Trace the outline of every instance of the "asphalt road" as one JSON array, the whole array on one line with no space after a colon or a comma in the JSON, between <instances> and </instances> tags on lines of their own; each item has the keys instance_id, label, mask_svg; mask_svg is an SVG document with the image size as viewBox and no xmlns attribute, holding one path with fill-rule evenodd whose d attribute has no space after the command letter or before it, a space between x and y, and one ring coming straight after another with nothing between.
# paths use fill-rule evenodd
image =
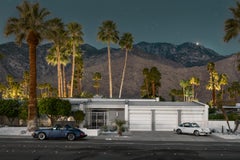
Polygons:
<instances>
[{"instance_id":1,"label":"asphalt road","mask_svg":"<svg viewBox=\"0 0 240 160\"><path fill-rule=\"evenodd\" d=\"M205 137L200 141L179 141L157 140L151 141L147 140L119 139L114 139L102 137L103 138L93 138L89 137L85 139L75 141L59 140L48 140L42 141L30 138L6 137L0 137L0 160L15 160L19 159L24 160L205 160L213 159L216 160L239 160L240 154L240 142L218 141L217 137ZM190 135L182 135L185 137L194 138ZM212 141L208 140L212 139Z\"/></svg>"}]
</instances>

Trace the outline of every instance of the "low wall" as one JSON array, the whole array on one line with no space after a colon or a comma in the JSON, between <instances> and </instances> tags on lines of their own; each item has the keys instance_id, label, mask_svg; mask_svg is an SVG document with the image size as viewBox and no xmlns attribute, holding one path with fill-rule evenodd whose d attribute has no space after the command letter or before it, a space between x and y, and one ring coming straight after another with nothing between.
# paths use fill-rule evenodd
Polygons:
<instances>
[{"instance_id":1,"label":"low wall","mask_svg":"<svg viewBox=\"0 0 240 160\"><path fill-rule=\"evenodd\" d=\"M81 128L81 130L87 134L89 136L98 136L100 134L100 130L98 129L93 129Z\"/></svg>"},{"instance_id":2,"label":"low wall","mask_svg":"<svg viewBox=\"0 0 240 160\"><path fill-rule=\"evenodd\" d=\"M216 132L220 132L224 131L222 132L227 132L228 126L226 121L224 120L222 121L208 121L208 126L210 129L214 129ZM229 121L229 126L230 124L231 129L234 129L235 125L235 122L233 121Z\"/></svg>"}]
</instances>

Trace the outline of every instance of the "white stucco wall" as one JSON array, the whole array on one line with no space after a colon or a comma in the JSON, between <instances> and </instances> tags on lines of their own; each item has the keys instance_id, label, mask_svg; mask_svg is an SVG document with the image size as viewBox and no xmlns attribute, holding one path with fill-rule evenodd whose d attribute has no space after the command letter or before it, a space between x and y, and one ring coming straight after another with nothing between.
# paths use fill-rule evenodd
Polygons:
<instances>
[{"instance_id":1,"label":"white stucco wall","mask_svg":"<svg viewBox=\"0 0 240 160\"><path fill-rule=\"evenodd\" d=\"M196 122L201 126L206 127L208 123L208 107L204 105L195 105L191 106L191 105L182 106L178 105L172 106L165 105L167 106L135 106L137 105L131 106L132 105L128 106L129 118L129 130L134 131L153 131L151 130L160 131L171 131L179 124L177 123L188 122Z\"/></svg>"}]
</instances>

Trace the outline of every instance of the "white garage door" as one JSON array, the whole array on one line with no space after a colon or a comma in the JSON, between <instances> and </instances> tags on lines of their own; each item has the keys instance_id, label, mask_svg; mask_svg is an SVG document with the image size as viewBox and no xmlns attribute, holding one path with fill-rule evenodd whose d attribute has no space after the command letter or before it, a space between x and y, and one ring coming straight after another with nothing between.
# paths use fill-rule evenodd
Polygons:
<instances>
[{"instance_id":1,"label":"white garage door","mask_svg":"<svg viewBox=\"0 0 240 160\"><path fill-rule=\"evenodd\" d=\"M203 112L195 112L197 111L193 112L195 111L191 112L187 111L182 111L182 122L195 122L199 124L199 125L203 125Z\"/></svg>"},{"instance_id":2,"label":"white garage door","mask_svg":"<svg viewBox=\"0 0 240 160\"><path fill-rule=\"evenodd\" d=\"M155 130L158 131L171 131L177 126L178 122L178 115L177 111L173 111L175 110L171 111L155 111Z\"/></svg>"},{"instance_id":3,"label":"white garage door","mask_svg":"<svg viewBox=\"0 0 240 160\"><path fill-rule=\"evenodd\" d=\"M152 112L150 111L134 111L130 110L129 113L129 129L133 131L151 131L152 129Z\"/></svg>"}]
</instances>

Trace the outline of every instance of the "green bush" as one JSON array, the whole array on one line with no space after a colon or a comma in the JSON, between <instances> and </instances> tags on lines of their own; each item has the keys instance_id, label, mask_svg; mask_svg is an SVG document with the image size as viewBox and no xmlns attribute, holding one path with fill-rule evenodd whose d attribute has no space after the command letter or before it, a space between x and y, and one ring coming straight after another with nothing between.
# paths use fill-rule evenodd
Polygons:
<instances>
[{"instance_id":1,"label":"green bush","mask_svg":"<svg viewBox=\"0 0 240 160\"><path fill-rule=\"evenodd\" d=\"M225 120L224 115L222 114L209 114L209 120ZM236 119L240 119L240 115L236 113L230 113L228 114L227 115L229 120L231 121L235 121Z\"/></svg>"}]
</instances>

